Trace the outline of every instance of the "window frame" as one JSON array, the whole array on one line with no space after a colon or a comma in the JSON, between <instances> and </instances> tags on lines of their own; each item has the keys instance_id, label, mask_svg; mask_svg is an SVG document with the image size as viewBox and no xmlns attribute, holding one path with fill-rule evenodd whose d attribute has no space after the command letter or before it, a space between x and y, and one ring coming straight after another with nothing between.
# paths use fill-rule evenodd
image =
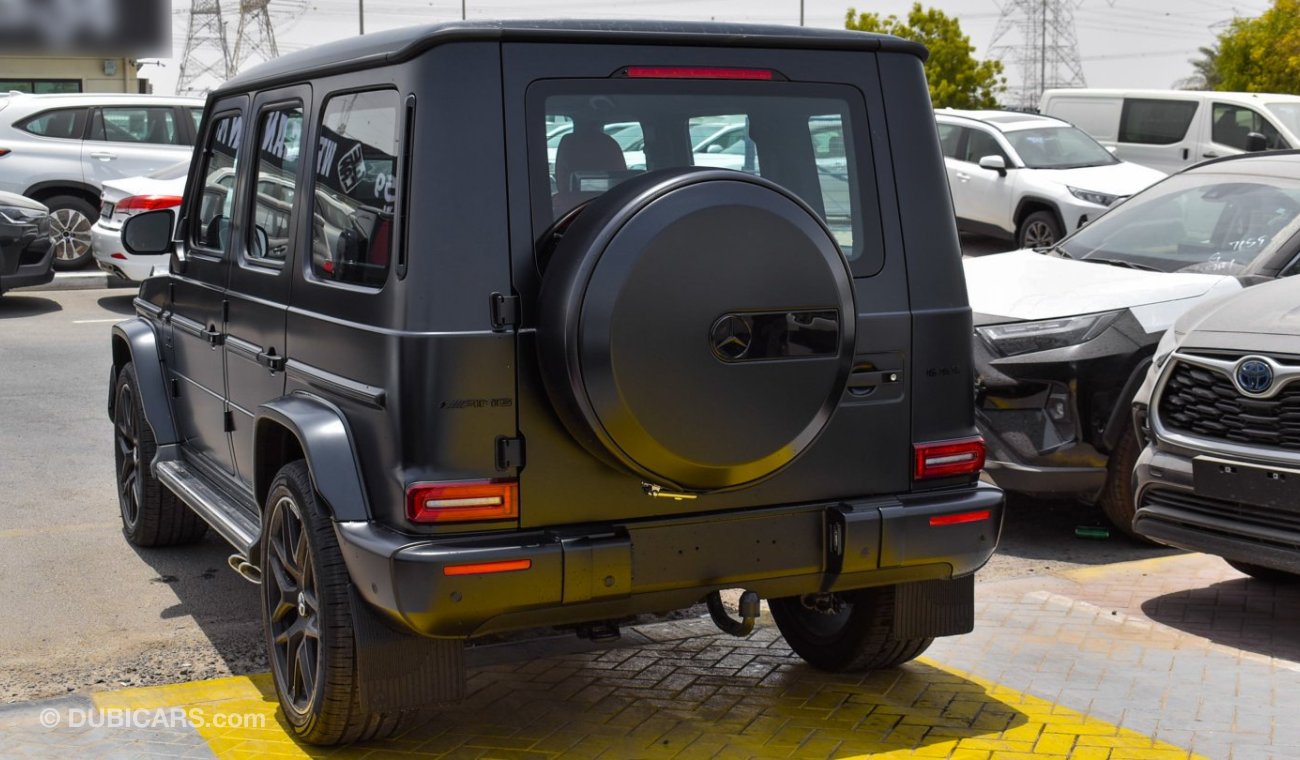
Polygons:
<instances>
[{"instance_id":1,"label":"window frame","mask_svg":"<svg viewBox=\"0 0 1300 760\"><path fill-rule=\"evenodd\" d=\"M308 155L309 141L312 136L308 130L309 107L303 98L295 95L268 101L257 104L253 114L252 131L247 133L254 156L251 167L247 169L248 177L242 188L246 197L236 199L236 208L243 201L241 220L243 229L241 234L242 242L238 259L241 266L249 266L266 271L280 271L284 268L295 243L297 232L295 221L299 208L298 204L303 183L301 174L309 163L314 165L314 150ZM286 224L289 251L284 259L251 256L249 252L254 249L254 234L258 227L255 218L258 208L258 186L260 182L261 152L260 145L264 118L271 112L287 110L295 107L301 112L300 132L303 143L299 150L298 165L295 169L296 180L294 193L287 212L288 220ZM241 186L236 179L236 193Z\"/></svg>"},{"instance_id":2,"label":"window frame","mask_svg":"<svg viewBox=\"0 0 1300 760\"><path fill-rule=\"evenodd\" d=\"M186 204L190 210L186 219L182 220L182 237L189 255L197 254L216 260L227 259L227 250L211 248L200 243L195 228L199 221L198 212L202 206L208 168L213 152L208 149L208 138L215 136L216 127L224 118L235 117L240 120L240 130L236 140L236 149L232 184L228 191L232 194L230 227L233 234L234 218L238 209L238 196L240 160L244 147L247 126L243 120L247 118L247 108L240 104L211 113L208 117L206 125L200 136L201 141L195 141L203 147L197 152L201 163L196 172L192 168L189 192L194 194L195 200ZM231 238L227 247L235 241Z\"/></svg>"},{"instance_id":3,"label":"window frame","mask_svg":"<svg viewBox=\"0 0 1300 760\"><path fill-rule=\"evenodd\" d=\"M412 117L415 106L412 94L405 97L400 89L392 85L369 84L331 90L320 96L312 128L312 147L310 169L304 187L311 200L310 217L315 216L316 189L319 179L316 167L319 158L320 138L325 128L325 119L329 104L334 98L367 93L388 92L394 95L394 137L397 144L397 154L394 158L394 186L396 190L390 233L389 263L383 280L378 286L320 277L314 270L314 253L315 235L314 226L309 219L307 226L305 254L300 265L304 279L309 283L369 295L377 294L385 289L389 280L395 275L400 279L404 278L408 264L404 254L407 231L406 202L408 194L407 176L409 167L407 159L410 137L407 119Z\"/></svg>"}]
</instances>

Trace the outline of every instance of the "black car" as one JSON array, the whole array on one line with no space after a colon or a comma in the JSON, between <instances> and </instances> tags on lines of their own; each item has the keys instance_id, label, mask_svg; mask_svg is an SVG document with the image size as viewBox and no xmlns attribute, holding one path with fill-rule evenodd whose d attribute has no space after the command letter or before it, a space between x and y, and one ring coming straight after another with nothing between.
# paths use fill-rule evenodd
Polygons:
<instances>
[{"instance_id":1,"label":"black car","mask_svg":"<svg viewBox=\"0 0 1300 760\"><path fill-rule=\"evenodd\" d=\"M135 253L172 253L171 276L148 279L135 302L139 317L114 326L111 396L124 533L137 546L194 542L210 526L234 547L231 566L262 588L266 640L284 719L304 741L329 744L385 735L411 715L462 693L464 639L515 629L566 625L587 636L613 635L624 618L707 603L720 627L746 634L765 595L783 635L806 661L831 671L888 667L918 656L935 636L963 633L973 626L973 574L993 553L1002 519L1001 492L977 482L984 449L973 422L969 307L919 45L861 33L707 24L534 22L445 25L385 32L285 56L232 80L211 95L174 242L171 210L129 219L122 240ZM690 126L704 121L744 123L756 154L750 172L694 165ZM646 138L633 163L606 127L635 122ZM739 621L720 604L719 589L743 587ZM571 122L552 159L546 137ZM819 160L815 136L845 156Z\"/></svg>"},{"instance_id":2,"label":"black car","mask_svg":"<svg viewBox=\"0 0 1300 760\"><path fill-rule=\"evenodd\" d=\"M1148 372L1159 339L1178 317L1199 304L1234 294L1246 287L1300 272L1300 151L1243 154L1206 162L1172 175L1122 203L1052 247L969 258L964 262L975 324L974 342L977 373L977 422L989 445L988 474L1007 492L1074 497L1097 504L1115 526L1135 537L1132 472L1142 445L1131 422L1131 405Z\"/></svg>"},{"instance_id":3,"label":"black car","mask_svg":"<svg viewBox=\"0 0 1300 760\"><path fill-rule=\"evenodd\" d=\"M53 245L48 207L41 203L17 194L0 191L0 295L9 289L45 284L53 279Z\"/></svg>"}]
</instances>

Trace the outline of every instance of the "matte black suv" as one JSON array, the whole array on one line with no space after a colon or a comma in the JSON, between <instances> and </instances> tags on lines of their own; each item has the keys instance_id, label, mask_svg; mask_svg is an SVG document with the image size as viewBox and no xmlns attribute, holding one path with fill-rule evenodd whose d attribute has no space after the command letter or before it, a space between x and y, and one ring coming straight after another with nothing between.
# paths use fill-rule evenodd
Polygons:
<instances>
[{"instance_id":1,"label":"matte black suv","mask_svg":"<svg viewBox=\"0 0 1300 760\"><path fill-rule=\"evenodd\" d=\"M210 96L175 238L170 210L136 215L123 230L129 251L173 254L171 273L142 285L135 318L114 327L111 400L125 535L146 547L194 541L210 526L235 547L231 566L263 588L264 630L285 720L306 742L331 743L384 735L417 711L459 696L463 640L533 626L571 626L588 635L611 635L623 618L707 602L725 630L747 633L764 595L790 646L811 664L833 671L887 667L916 657L935 636L967 632L973 624L972 575L993 553L1003 517L1000 491L977 483L984 450L973 423L969 306L919 45L868 34L715 24L531 23L441 25L376 34L283 57L233 80ZM691 126L744 122L753 153L744 171L695 165ZM646 137L633 163L610 134L634 124ZM747 588L737 621L716 594L727 587ZM546 138L571 123L552 156Z\"/></svg>"}]
</instances>

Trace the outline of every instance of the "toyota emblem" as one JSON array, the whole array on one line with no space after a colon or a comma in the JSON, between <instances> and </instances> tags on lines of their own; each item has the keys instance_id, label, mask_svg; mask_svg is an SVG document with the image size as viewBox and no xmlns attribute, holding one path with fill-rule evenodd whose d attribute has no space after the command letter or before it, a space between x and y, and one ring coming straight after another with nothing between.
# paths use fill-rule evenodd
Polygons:
<instances>
[{"instance_id":1,"label":"toyota emblem","mask_svg":"<svg viewBox=\"0 0 1300 760\"><path fill-rule=\"evenodd\" d=\"M1251 395L1258 395L1266 393L1271 388L1274 378L1273 370L1269 363L1259 358L1249 357L1238 364L1235 374L1235 378L1238 388L1244 393Z\"/></svg>"}]
</instances>

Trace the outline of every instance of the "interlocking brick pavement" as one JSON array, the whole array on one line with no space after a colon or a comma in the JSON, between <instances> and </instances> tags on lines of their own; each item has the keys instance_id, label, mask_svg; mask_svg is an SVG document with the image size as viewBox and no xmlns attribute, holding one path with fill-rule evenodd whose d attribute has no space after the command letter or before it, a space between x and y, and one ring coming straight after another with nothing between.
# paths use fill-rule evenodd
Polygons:
<instances>
[{"instance_id":1,"label":"interlocking brick pavement","mask_svg":"<svg viewBox=\"0 0 1300 760\"><path fill-rule=\"evenodd\" d=\"M950 758L954 760L1012 760L1031 757L1101 760L1209 758L1228 760L1300 757L1300 665L1295 661L1300 590L1245 579L1215 558L1188 555L1035 578L977 584L977 629L970 635L939 640L924 658L894 670L851 676L819 673L795 658L768 620L744 640L719 634L707 620L679 621L635 628L619 644L596 646L570 640L484 648L472 651L468 700L392 741L325 751L294 744L276 718L270 679L266 675L93 694L97 709L150 711L184 706L208 719L182 728L69 731L36 726L39 703L0 711L0 757L209 757L520 758ZM244 725L223 729L212 718L243 715Z\"/></svg>"}]
</instances>

